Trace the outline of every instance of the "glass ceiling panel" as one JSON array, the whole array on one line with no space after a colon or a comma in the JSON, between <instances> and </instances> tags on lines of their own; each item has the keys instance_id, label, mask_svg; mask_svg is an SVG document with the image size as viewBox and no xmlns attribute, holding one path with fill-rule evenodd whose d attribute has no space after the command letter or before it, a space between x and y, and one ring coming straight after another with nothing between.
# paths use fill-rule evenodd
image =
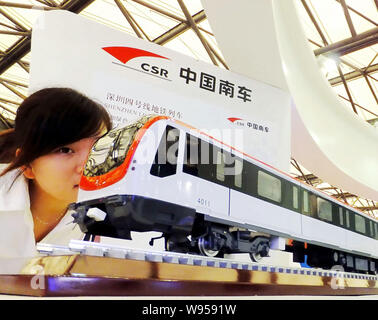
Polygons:
<instances>
[{"instance_id":1,"label":"glass ceiling panel","mask_svg":"<svg viewBox=\"0 0 378 320\"><path fill-rule=\"evenodd\" d=\"M24 83L28 83L29 81L29 75L20 65L16 63L0 76L11 80L12 80Z\"/></svg>"},{"instance_id":2,"label":"glass ceiling panel","mask_svg":"<svg viewBox=\"0 0 378 320\"><path fill-rule=\"evenodd\" d=\"M365 78L362 78L351 81L348 82L348 86L353 95L357 98L358 96L358 103L365 108L374 113L375 113L375 115L369 114L366 115L366 120L372 119L377 117L378 115L378 105L373 95L370 90ZM378 96L378 92L375 92L377 96ZM373 82L370 78L370 83Z\"/></svg>"},{"instance_id":3,"label":"glass ceiling panel","mask_svg":"<svg viewBox=\"0 0 378 320\"><path fill-rule=\"evenodd\" d=\"M346 100L349 99L346 91L345 88L341 82L341 84L334 86L333 87L333 88L338 96L339 96L341 103L345 105L347 110L353 113L355 113L354 112L350 103L350 102Z\"/></svg>"},{"instance_id":4,"label":"glass ceiling panel","mask_svg":"<svg viewBox=\"0 0 378 320\"><path fill-rule=\"evenodd\" d=\"M336 1L327 1L311 0L307 2L312 10L313 15L317 18L319 24L325 36L329 42L336 42L350 37L349 29L343 11L342 6Z\"/></svg>"},{"instance_id":5,"label":"glass ceiling panel","mask_svg":"<svg viewBox=\"0 0 378 320\"><path fill-rule=\"evenodd\" d=\"M371 20L376 23L378 22L378 12L376 7L375 6L374 0L362 0L358 1L354 0L346 0L347 5L351 8L359 12ZM374 26L372 23L371 27ZM353 20L353 15L352 18Z\"/></svg>"},{"instance_id":6,"label":"glass ceiling panel","mask_svg":"<svg viewBox=\"0 0 378 320\"><path fill-rule=\"evenodd\" d=\"M378 44L376 45L362 49L358 51L350 53L344 56L343 57L358 67L362 68L368 65L373 60L376 55L378 51ZM376 64L378 61L375 61Z\"/></svg>"},{"instance_id":7,"label":"glass ceiling panel","mask_svg":"<svg viewBox=\"0 0 378 320\"><path fill-rule=\"evenodd\" d=\"M355 13L349 10L352 21L352 22L357 34L370 30L376 27L377 26L373 24L367 20ZM378 19L374 20L377 21L378 21Z\"/></svg>"},{"instance_id":8,"label":"glass ceiling panel","mask_svg":"<svg viewBox=\"0 0 378 320\"><path fill-rule=\"evenodd\" d=\"M135 34L133 30L125 18L117 7L106 3L96 1L93 3L79 14L90 20L97 22L127 33L133 35Z\"/></svg>"},{"instance_id":9,"label":"glass ceiling panel","mask_svg":"<svg viewBox=\"0 0 378 320\"><path fill-rule=\"evenodd\" d=\"M20 39L20 36L13 35L9 34L0 34L0 41L2 44L2 50L5 51L9 46L10 45L14 43ZM0 30L2 30L1 28ZM7 31L9 31L8 29Z\"/></svg>"},{"instance_id":10,"label":"glass ceiling panel","mask_svg":"<svg viewBox=\"0 0 378 320\"><path fill-rule=\"evenodd\" d=\"M300 0L297 0L297 6L301 20L302 26L308 39L313 41L320 45L324 45L320 35L310 18L303 5L302 5ZM313 50L318 49L318 47L313 44L310 45L313 46Z\"/></svg>"},{"instance_id":11,"label":"glass ceiling panel","mask_svg":"<svg viewBox=\"0 0 378 320\"><path fill-rule=\"evenodd\" d=\"M172 40L165 44L164 46L172 49L181 53L194 57L195 59L204 61L208 63L212 64L212 62L203 46L202 46L201 42L196 35L193 30L188 30L188 31L180 35L180 37Z\"/></svg>"}]
</instances>

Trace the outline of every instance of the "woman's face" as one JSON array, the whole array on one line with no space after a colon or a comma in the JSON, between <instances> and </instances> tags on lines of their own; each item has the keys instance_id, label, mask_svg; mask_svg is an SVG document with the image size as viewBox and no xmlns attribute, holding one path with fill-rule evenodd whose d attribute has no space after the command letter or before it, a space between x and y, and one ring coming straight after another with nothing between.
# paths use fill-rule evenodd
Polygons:
<instances>
[{"instance_id":1,"label":"woman's face","mask_svg":"<svg viewBox=\"0 0 378 320\"><path fill-rule=\"evenodd\" d=\"M98 138L98 136L83 139L68 145L58 148L51 153L36 159L28 166L24 173L27 178L32 179L35 189L45 195L58 201L66 203L71 203L76 201L78 192L78 188L81 176L82 170L90 150L93 145Z\"/></svg>"}]
</instances>

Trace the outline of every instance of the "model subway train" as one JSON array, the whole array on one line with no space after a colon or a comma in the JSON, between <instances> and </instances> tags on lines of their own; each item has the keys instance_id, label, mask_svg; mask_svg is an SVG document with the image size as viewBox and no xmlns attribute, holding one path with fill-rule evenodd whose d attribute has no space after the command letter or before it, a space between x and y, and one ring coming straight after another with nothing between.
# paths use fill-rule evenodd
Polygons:
<instances>
[{"instance_id":1,"label":"model subway train","mask_svg":"<svg viewBox=\"0 0 378 320\"><path fill-rule=\"evenodd\" d=\"M270 248L292 252L294 262L303 262L307 256L307 264L312 267L330 268L335 265L341 266L348 271L376 273L378 269L378 224L375 219L293 178L288 175L185 124L180 121L160 116L147 116L129 125L114 129L96 142L90 153L81 178L78 202L71 205L75 221L86 234L131 239L130 231L160 231L165 240L167 250L198 253L209 256L217 256L226 253L249 253L253 262L269 255Z\"/></svg>"}]
</instances>

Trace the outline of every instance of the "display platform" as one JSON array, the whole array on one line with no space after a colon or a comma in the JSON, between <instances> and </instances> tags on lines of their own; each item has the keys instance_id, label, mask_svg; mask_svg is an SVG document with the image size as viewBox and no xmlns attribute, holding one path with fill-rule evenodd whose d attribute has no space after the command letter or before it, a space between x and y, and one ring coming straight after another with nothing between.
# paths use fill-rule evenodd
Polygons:
<instances>
[{"instance_id":1,"label":"display platform","mask_svg":"<svg viewBox=\"0 0 378 320\"><path fill-rule=\"evenodd\" d=\"M0 294L48 297L79 296L223 296L278 296L292 295L336 296L359 295L378 295L378 280L359 279L358 276L351 278L336 278L329 275L325 276L303 273L290 273L223 268L149 261L145 261L84 255L76 255L49 256L33 258L23 270L22 274L12 275L0 275Z\"/></svg>"}]
</instances>

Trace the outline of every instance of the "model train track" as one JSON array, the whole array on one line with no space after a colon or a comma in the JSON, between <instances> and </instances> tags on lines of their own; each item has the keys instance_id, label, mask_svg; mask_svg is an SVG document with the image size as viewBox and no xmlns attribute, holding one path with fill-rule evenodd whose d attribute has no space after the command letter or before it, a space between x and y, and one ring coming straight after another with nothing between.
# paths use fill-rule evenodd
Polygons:
<instances>
[{"instance_id":1,"label":"model train track","mask_svg":"<svg viewBox=\"0 0 378 320\"><path fill-rule=\"evenodd\" d=\"M233 259L217 258L198 255L180 253L165 251L144 250L92 242L75 240L71 240L68 246L61 246L46 244L38 244L37 248L40 254L45 255L70 255L77 254L90 256L116 258L141 261L170 263L182 265L203 266L217 268L222 268L243 270L267 272L272 273L288 274L338 278L345 279L358 279L372 281L378 281L378 275L373 275L345 272L339 269L331 270L308 268L300 268L259 263L237 261Z\"/></svg>"}]
</instances>

